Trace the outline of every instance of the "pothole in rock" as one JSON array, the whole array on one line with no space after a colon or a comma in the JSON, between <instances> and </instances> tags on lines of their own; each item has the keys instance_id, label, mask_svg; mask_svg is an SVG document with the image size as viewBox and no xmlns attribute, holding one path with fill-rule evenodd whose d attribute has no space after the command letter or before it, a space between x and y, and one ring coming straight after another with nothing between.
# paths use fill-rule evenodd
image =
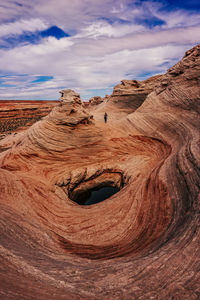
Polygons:
<instances>
[{"instance_id":1,"label":"pothole in rock","mask_svg":"<svg viewBox=\"0 0 200 300\"><path fill-rule=\"evenodd\" d=\"M80 183L70 190L68 190L68 197L73 201L80 205L91 205L96 204L105 200L117 193L124 187L125 183L122 173L118 172L108 172L110 173L103 172L103 173L95 177L93 177L85 181L79 182Z\"/></svg>"},{"instance_id":2,"label":"pothole in rock","mask_svg":"<svg viewBox=\"0 0 200 300\"><path fill-rule=\"evenodd\" d=\"M76 193L71 200L72 200L78 204L81 205L92 205L103 201L109 198L113 195L120 191L120 188L116 187L108 186L104 186L106 187L102 187L89 190L86 191L81 193Z\"/></svg>"}]
</instances>

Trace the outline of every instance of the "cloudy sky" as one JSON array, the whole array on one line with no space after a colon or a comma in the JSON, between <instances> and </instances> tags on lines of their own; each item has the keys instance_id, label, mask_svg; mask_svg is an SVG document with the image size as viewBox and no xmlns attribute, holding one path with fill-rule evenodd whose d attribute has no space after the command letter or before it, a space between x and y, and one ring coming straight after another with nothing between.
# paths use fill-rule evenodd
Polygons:
<instances>
[{"instance_id":1,"label":"cloudy sky","mask_svg":"<svg viewBox=\"0 0 200 300\"><path fill-rule=\"evenodd\" d=\"M58 91L64 88L76 89L84 100L96 95L103 96L112 92L112 88L123 79L143 79L156 74L164 72L181 58L186 50L199 43L200 35L200 0L165 0L161 1L129 0L36 0L32 1L22 0L0 0L0 99L59 99Z\"/></svg>"}]
</instances>

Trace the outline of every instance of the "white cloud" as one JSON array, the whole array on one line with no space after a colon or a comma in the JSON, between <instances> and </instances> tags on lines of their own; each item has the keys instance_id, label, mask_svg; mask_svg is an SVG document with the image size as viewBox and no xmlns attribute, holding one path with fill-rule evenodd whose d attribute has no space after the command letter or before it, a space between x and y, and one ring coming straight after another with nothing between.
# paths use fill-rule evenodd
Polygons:
<instances>
[{"instance_id":1,"label":"white cloud","mask_svg":"<svg viewBox=\"0 0 200 300\"><path fill-rule=\"evenodd\" d=\"M54 37L50 37L46 39L40 44L34 45L27 45L19 47L14 48L9 50L0 50L0 61L1 69L8 72L16 72L20 74L26 73L31 74L37 74L42 68L42 75L50 72L55 73L56 66L56 62L60 59L60 55L62 55L70 47L74 44L69 38L65 38L58 40Z\"/></svg>"},{"instance_id":2,"label":"white cloud","mask_svg":"<svg viewBox=\"0 0 200 300\"><path fill-rule=\"evenodd\" d=\"M35 18L37 19L28 19L30 20L23 19L19 20L19 21L2 24L0 26L0 37L11 35L18 35L23 33L24 32L32 32L46 29L48 27L47 23L44 23L41 19Z\"/></svg>"},{"instance_id":3,"label":"white cloud","mask_svg":"<svg viewBox=\"0 0 200 300\"><path fill-rule=\"evenodd\" d=\"M188 11L181 9L170 11L165 11L163 8L161 3L159 3L145 2L145 3L140 12L139 13L140 17L143 13L141 13L145 11L147 12L152 16L156 17L161 20L165 22L166 23L159 27L168 29L173 28L185 27L190 26L194 26L200 24L200 13L192 11Z\"/></svg>"},{"instance_id":4,"label":"white cloud","mask_svg":"<svg viewBox=\"0 0 200 300\"><path fill-rule=\"evenodd\" d=\"M15 1L11 0L7 0L5 1L1 1L4 3L0 5L0 16L1 16L0 20L0 24L6 23L14 20L18 20L25 17L26 16L27 19L30 18L32 11L33 13L33 8L31 2L30 2L26 0L19 0Z\"/></svg>"},{"instance_id":5,"label":"white cloud","mask_svg":"<svg viewBox=\"0 0 200 300\"><path fill-rule=\"evenodd\" d=\"M9 88L9 92L6 88L0 89L1 94L1 98L10 97L27 97L30 99L42 95L43 99L59 99L58 91L61 89L66 87L76 89L84 97L88 94L90 89L100 90L107 89L116 84L122 79L126 78L133 79L138 77L143 72L151 72L153 71L157 73L164 72L173 60L181 57L183 53L188 47L183 45L177 46L168 46L166 45L162 47L156 47L140 50L123 50L111 54L107 54L100 58L98 57L82 57L82 62L76 60L76 58L71 55L70 60L66 60L68 55L63 53L64 59L66 61L58 60L55 62L58 67L55 77L47 82L30 85L30 78L24 78L24 86L21 82L18 87ZM50 64L51 58L46 57L45 61L39 60L37 63L37 70L40 70L40 74L52 74L52 65ZM47 69L43 69L45 65ZM32 73L34 73L34 69L33 67Z\"/></svg>"},{"instance_id":6,"label":"white cloud","mask_svg":"<svg viewBox=\"0 0 200 300\"><path fill-rule=\"evenodd\" d=\"M94 40L90 39L81 40L79 45L76 43L73 48L74 55L79 56L99 56L100 59L104 54L109 54L126 49L140 49L149 48L168 45L172 44L179 45L190 45L198 43L199 39L200 25L190 27L173 29L156 31L148 31L140 33L129 34L128 36L124 36L115 38L109 38L107 37L99 39Z\"/></svg>"},{"instance_id":7,"label":"white cloud","mask_svg":"<svg viewBox=\"0 0 200 300\"><path fill-rule=\"evenodd\" d=\"M48 19L57 24L63 25L66 31L73 29L78 30L83 26L89 22L90 23L97 20L103 17L112 18L113 14L112 11L114 6L122 7L122 1L118 0L112 1L114 0L79 0L69 1L57 0L55 5L55 0L40 0L38 6L37 4L34 6L35 10L40 16ZM124 6L131 1L129 0L123 0Z\"/></svg>"},{"instance_id":8,"label":"white cloud","mask_svg":"<svg viewBox=\"0 0 200 300\"><path fill-rule=\"evenodd\" d=\"M5 50L0 49L0 65L1 73L14 74L29 74L25 76L11 76L4 79L3 84L16 85L8 87L0 86L0 98L30 98L57 99L59 96L58 91L65 87L75 89L83 95L92 95L92 89L98 92L107 91L121 80L127 78L132 79L143 76L141 74L146 72L153 73L165 72L167 68L171 66L182 57L185 51L199 42L200 22L200 14L191 13L181 10L169 12L164 11L161 3L144 1L139 5L135 5L133 0L75 0L71 1L57 0L36 0L32 3L25 0L18 0L19 6L11 0L7 0L4 6L0 8L2 22L13 18L15 21L0 25L0 36L12 34L19 34L25 31L43 30L49 26L56 25L72 35L58 40L53 37L46 38L36 45L28 44ZM138 19L149 20L154 17L162 20L166 23L151 29L144 24L138 24ZM53 76L54 78L45 82L33 82L36 75Z\"/></svg>"},{"instance_id":9,"label":"white cloud","mask_svg":"<svg viewBox=\"0 0 200 300\"><path fill-rule=\"evenodd\" d=\"M140 32L145 30L145 27L141 25L131 24L130 25L124 24L123 25L116 22L117 23L112 24L112 25L107 22L103 21L98 21L92 23L85 27L81 29L81 33L75 36L77 38L85 37L98 39L97 38L102 36L113 37L119 37L135 32Z\"/></svg>"}]
</instances>

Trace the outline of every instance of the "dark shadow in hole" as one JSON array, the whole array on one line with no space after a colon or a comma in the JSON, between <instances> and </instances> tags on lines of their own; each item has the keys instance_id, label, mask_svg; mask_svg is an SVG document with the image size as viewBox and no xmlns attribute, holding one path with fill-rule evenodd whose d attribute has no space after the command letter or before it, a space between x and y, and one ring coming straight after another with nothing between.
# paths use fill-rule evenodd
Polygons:
<instances>
[{"instance_id":1,"label":"dark shadow in hole","mask_svg":"<svg viewBox=\"0 0 200 300\"><path fill-rule=\"evenodd\" d=\"M78 193L75 195L74 196L72 200L76 202L77 204L82 205L92 205L101 202L110 197L116 193L120 191L121 190L117 187L105 186L98 189L93 189L82 193Z\"/></svg>"}]
</instances>

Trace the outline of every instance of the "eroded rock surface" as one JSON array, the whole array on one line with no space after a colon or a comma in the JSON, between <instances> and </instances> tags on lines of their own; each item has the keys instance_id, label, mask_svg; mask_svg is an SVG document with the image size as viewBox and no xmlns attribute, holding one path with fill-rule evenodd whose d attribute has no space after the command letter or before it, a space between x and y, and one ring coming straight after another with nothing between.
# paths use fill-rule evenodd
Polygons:
<instances>
[{"instance_id":1,"label":"eroded rock surface","mask_svg":"<svg viewBox=\"0 0 200 300\"><path fill-rule=\"evenodd\" d=\"M103 98L102 98L99 96L94 96L96 97L92 97L89 101L89 105L97 105L103 102L104 101Z\"/></svg>"},{"instance_id":2,"label":"eroded rock surface","mask_svg":"<svg viewBox=\"0 0 200 300\"><path fill-rule=\"evenodd\" d=\"M172 68L164 75L152 78L143 82L133 81L123 81L121 85L115 88L113 94L97 107L85 109L78 94L70 90L62 92L60 104L53 109L50 114L22 133L10 139L0 140L1 147L5 149L0 155L0 222L1 234L0 279L1 283L0 294L3 299L155 299L199 299L199 257L199 202L200 172L199 131L200 125L199 110L200 90L199 86L200 66L200 45L187 52L183 60ZM71 200L73 193L78 193L94 187L108 185L121 188L119 192L103 202L88 206L81 206ZM108 111L108 122L104 125L103 118L104 111Z\"/></svg>"}]
</instances>

